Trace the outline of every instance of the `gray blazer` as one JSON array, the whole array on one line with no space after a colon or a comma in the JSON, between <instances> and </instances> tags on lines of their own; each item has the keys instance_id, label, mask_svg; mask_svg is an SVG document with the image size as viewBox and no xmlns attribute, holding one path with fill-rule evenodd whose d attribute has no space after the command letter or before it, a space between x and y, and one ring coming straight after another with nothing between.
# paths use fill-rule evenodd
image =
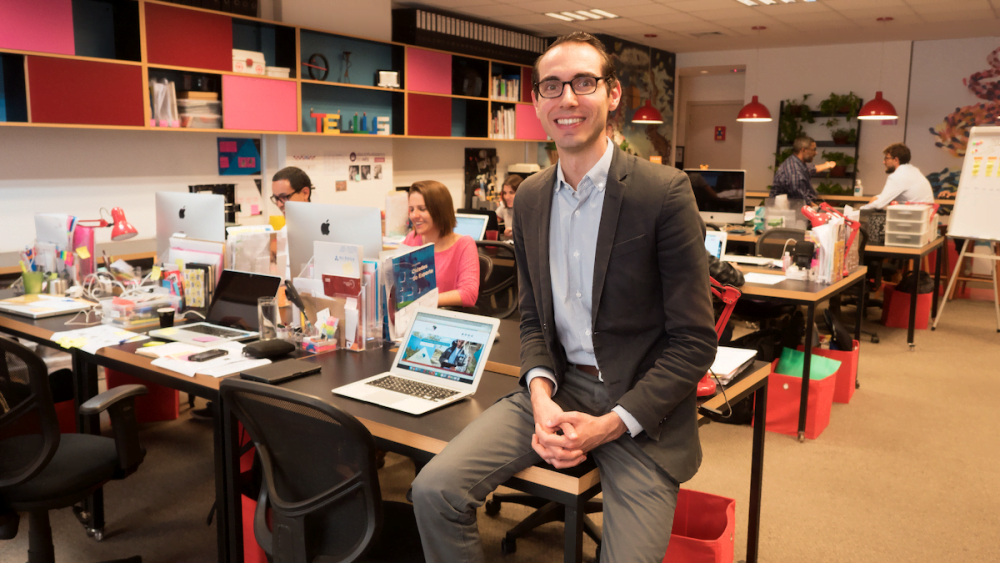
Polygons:
<instances>
[{"instance_id":1,"label":"gray blazer","mask_svg":"<svg viewBox=\"0 0 1000 563\"><path fill-rule=\"evenodd\" d=\"M592 324L594 351L610 398L634 416L645 430L636 439L645 452L677 482L691 479L700 465L701 452L696 419L696 385L714 361L717 343L712 311L704 232L688 177L677 169L651 163L616 149L612 158L597 243L593 285ZM514 234L520 288L521 384L532 367L549 368L561 384L567 369L566 355L556 333L549 262L550 218L556 171L551 167L526 179L518 189Z\"/></svg>"}]
</instances>

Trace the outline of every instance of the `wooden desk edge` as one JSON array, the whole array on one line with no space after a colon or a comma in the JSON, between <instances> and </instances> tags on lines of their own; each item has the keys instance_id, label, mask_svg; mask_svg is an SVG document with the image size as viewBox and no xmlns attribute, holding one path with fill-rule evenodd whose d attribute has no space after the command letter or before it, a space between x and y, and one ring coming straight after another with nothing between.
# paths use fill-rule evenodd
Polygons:
<instances>
[{"instance_id":1,"label":"wooden desk edge","mask_svg":"<svg viewBox=\"0 0 1000 563\"><path fill-rule=\"evenodd\" d=\"M919 248L892 246L866 246L864 251L866 254L883 255L896 255L923 256L935 249L943 245L947 237L940 236Z\"/></svg>"},{"instance_id":2,"label":"wooden desk edge","mask_svg":"<svg viewBox=\"0 0 1000 563\"><path fill-rule=\"evenodd\" d=\"M19 322L18 320L4 316L0 316L0 327L9 329L16 332L27 334L40 339L49 340L51 336L54 332L31 324L27 322ZM31 319L25 317L26 321Z\"/></svg>"},{"instance_id":3,"label":"wooden desk edge","mask_svg":"<svg viewBox=\"0 0 1000 563\"><path fill-rule=\"evenodd\" d=\"M758 296L784 298L808 302L819 302L844 287L854 283L867 272L867 266L859 266L857 270L851 273L848 277L828 286L817 292L799 291L775 289L770 286L753 284L747 284L743 289L743 296ZM760 272L775 275L781 275L778 271L753 268L749 269L739 268L745 272Z\"/></svg>"},{"instance_id":4,"label":"wooden desk edge","mask_svg":"<svg viewBox=\"0 0 1000 563\"><path fill-rule=\"evenodd\" d=\"M721 393L705 402L704 406L714 409L718 409L725 405L727 396L731 402L770 375L771 369L771 365L765 365L753 373L742 379L732 386L726 388L726 397ZM697 419L701 420L703 417L699 414Z\"/></svg>"}]
</instances>

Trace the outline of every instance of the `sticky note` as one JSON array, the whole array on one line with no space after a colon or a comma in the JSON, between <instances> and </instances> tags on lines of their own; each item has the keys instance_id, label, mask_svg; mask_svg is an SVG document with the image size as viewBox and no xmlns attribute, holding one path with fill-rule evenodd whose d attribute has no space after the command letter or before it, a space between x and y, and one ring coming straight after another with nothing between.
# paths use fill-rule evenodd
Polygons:
<instances>
[{"instance_id":1,"label":"sticky note","mask_svg":"<svg viewBox=\"0 0 1000 563\"><path fill-rule=\"evenodd\" d=\"M237 142L235 141L219 141L219 152L227 152L234 153L238 151Z\"/></svg>"},{"instance_id":2,"label":"sticky note","mask_svg":"<svg viewBox=\"0 0 1000 563\"><path fill-rule=\"evenodd\" d=\"M80 258L85 260L91 258L91 254L89 252L88 247L82 246L75 250L76 253Z\"/></svg>"},{"instance_id":3,"label":"sticky note","mask_svg":"<svg viewBox=\"0 0 1000 563\"><path fill-rule=\"evenodd\" d=\"M258 205L255 204L250 206L251 210L251 215L258 215L260 214L260 210Z\"/></svg>"},{"instance_id":4,"label":"sticky note","mask_svg":"<svg viewBox=\"0 0 1000 563\"><path fill-rule=\"evenodd\" d=\"M229 158L227 157L223 156L219 158L219 167L223 169L225 169L229 167Z\"/></svg>"},{"instance_id":5,"label":"sticky note","mask_svg":"<svg viewBox=\"0 0 1000 563\"><path fill-rule=\"evenodd\" d=\"M164 342L158 341L154 341L143 344L143 347L150 347L159 346L165 344Z\"/></svg>"},{"instance_id":6,"label":"sticky note","mask_svg":"<svg viewBox=\"0 0 1000 563\"><path fill-rule=\"evenodd\" d=\"M161 275L161 270L159 266L153 266L152 270L151 271L150 277L152 280L156 280L160 279Z\"/></svg>"}]
</instances>

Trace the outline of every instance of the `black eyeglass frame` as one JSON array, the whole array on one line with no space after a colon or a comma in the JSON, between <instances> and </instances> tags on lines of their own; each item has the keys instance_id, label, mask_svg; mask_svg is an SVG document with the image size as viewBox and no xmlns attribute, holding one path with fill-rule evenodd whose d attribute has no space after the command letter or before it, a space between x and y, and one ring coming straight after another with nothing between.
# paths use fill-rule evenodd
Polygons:
<instances>
[{"instance_id":1,"label":"black eyeglass frame","mask_svg":"<svg viewBox=\"0 0 1000 563\"><path fill-rule=\"evenodd\" d=\"M559 81L556 79L547 79L533 84L535 93L540 97L547 99L556 99L562 96L565 90L565 86L568 84L575 95L579 96L586 95L591 95L597 91L600 81L606 81L612 76L596 76L584 75L575 77L569 81ZM578 80L587 78L595 80L595 86L593 90L589 92L578 92L572 83ZM541 94L540 87L545 82L559 82L561 87L557 95L553 96L545 96Z\"/></svg>"},{"instance_id":2,"label":"black eyeglass frame","mask_svg":"<svg viewBox=\"0 0 1000 563\"><path fill-rule=\"evenodd\" d=\"M270 201L276 205L278 205L280 200L281 203L287 203L289 199L302 191L308 187L311 191L315 189L311 186L304 186L301 190L296 190L289 194L283 194L279 196L276 196L273 194L269 196Z\"/></svg>"}]
</instances>

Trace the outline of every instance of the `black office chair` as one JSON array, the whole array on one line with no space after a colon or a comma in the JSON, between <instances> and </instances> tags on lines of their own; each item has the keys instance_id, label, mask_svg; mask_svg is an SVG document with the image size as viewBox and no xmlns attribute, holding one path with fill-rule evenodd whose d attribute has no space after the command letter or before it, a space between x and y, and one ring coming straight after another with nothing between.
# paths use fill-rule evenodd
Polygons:
<instances>
[{"instance_id":1,"label":"black office chair","mask_svg":"<svg viewBox=\"0 0 1000 563\"><path fill-rule=\"evenodd\" d=\"M148 392L142 385L125 385L100 394L83 404L79 410L82 415L95 416L107 410L111 419L114 438L85 434L60 434L44 362L29 349L12 340L0 339L4 360L0 365L0 539L11 539L17 535L20 512L27 512L29 523L29 563L50 563L56 561L48 510L68 507L80 502L111 479L123 479L135 471L145 456L145 450L139 445L133 398ZM141 562L140 557L120 561Z\"/></svg>"},{"instance_id":2,"label":"black office chair","mask_svg":"<svg viewBox=\"0 0 1000 563\"><path fill-rule=\"evenodd\" d=\"M473 311L477 314L499 318L505 318L511 315L518 307L517 268L513 245L505 242L489 241L477 241L480 261L480 281L479 296ZM500 261L509 261L511 265L499 264L493 260ZM489 264L484 268L484 262Z\"/></svg>"},{"instance_id":3,"label":"black office chair","mask_svg":"<svg viewBox=\"0 0 1000 563\"><path fill-rule=\"evenodd\" d=\"M536 509L531 514L509 530L501 541L501 553L508 554L516 552L516 540L542 525L552 522L565 522L565 508L562 504L550 501L534 495L519 493L494 493L484 506L485 513L490 516L498 515L504 502L516 504ZM602 538L602 529L587 515L603 512L603 502L599 499L585 502L583 519L583 530L597 545L595 559L599 562ZM596 468L596 465L590 457L577 467L560 470L558 472L577 477L582 476ZM541 462L536 466L551 469L547 463Z\"/></svg>"},{"instance_id":4,"label":"black office chair","mask_svg":"<svg viewBox=\"0 0 1000 563\"><path fill-rule=\"evenodd\" d=\"M782 258L785 247L789 240L797 242L806 240L806 231L801 229L785 228L772 228L764 231L757 240L756 249L756 255L769 258L778 259Z\"/></svg>"},{"instance_id":5,"label":"black office chair","mask_svg":"<svg viewBox=\"0 0 1000 563\"><path fill-rule=\"evenodd\" d=\"M272 560L284 562L423 562L423 553L411 504L382 501L375 462L375 442L368 430L352 416L314 397L273 386L228 378L220 385L221 394L252 439L261 463L263 479L254 521L256 541Z\"/></svg>"}]
</instances>

